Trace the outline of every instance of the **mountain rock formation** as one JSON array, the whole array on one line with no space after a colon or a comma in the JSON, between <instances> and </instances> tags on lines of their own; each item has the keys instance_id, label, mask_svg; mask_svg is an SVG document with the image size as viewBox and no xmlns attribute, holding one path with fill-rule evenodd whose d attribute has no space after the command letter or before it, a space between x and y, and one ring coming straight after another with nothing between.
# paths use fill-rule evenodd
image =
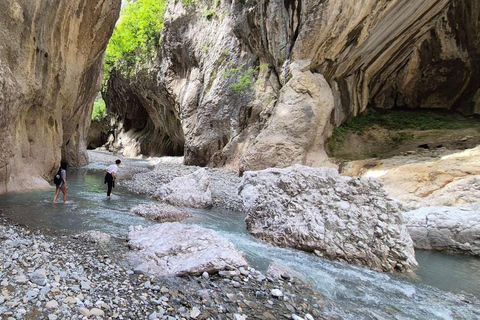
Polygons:
<instances>
[{"instance_id":1,"label":"mountain rock formation","mask_svg":"<svg viewBox=\"0 0 480 320\"><path fill-rule=\"evenodd\" d=\"M100 87L103 54L119 13L121 0L95 1L91 0L77 1L44 1L6 0L0 2L0 193L44 186L48 186L44 179L49 180L58 167L61 157L73 165L87 164L86 139L94 99Z\"/></svg>"},{"instance_id":2,"label":"mountain rock formation","mask_svg":"<svg viewBox=\"0 0 480 320\"><path fill-rule=\"evenodd\" d=\"M229 1L194 0L190 1L168 1L161 43L152 65L131 78L113 74L106 94L108 108L119 117L122 129L117 139L127 135L128 145L136 145L137 153L177 154L184 150L186 164L225 166L243 171L299 163L316 166L323 165L328 158L324 150L324 142L335 126L365 110L367 106L386 108L441 108L471 114L480 112L480 70L474 66L480 55L480 30L479 26L480 0L393 0L341 1L261 0Z\"/></svg>"}]
</instances>

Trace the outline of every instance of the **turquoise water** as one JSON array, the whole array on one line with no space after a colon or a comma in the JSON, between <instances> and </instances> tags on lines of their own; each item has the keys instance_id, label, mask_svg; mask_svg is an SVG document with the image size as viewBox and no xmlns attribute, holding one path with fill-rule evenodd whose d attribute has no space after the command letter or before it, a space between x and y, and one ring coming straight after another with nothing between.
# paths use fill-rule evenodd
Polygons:
<instances>
[{"instance_id":1,"label":"turquoise water","mask_svg":"<svg viewBox=\"0 0 480 320\"><path fill-rule=\"evenodd\" d=\"M421 267L414 273L409 275L380 273L363 268L325 260L297 250L275 247L252 237L246 230L243 216L216 209L208 210L191 210L193 216L185 222L213 229L232 241L239 249L245 252L251 265L260 270L265 270L272 260L288 266L304 275L312 285L328 299L334 302L333 311L349 319L480 319L480 266L480 259L471 257L419 251L416 254ZM148 226L154 223L128 213L131 207L151 201L145 197L135 195L117 185L110 200L106 199L106 187L103 183L103 165L92 164L86 168L68 169L69 195L67 203L52 204L54 190L0 195L0 207L5 217L16 223L56 233L76 233L88 230L101 230L118 237L126 237L130 225Z\"/></svg>"}]
</instances>

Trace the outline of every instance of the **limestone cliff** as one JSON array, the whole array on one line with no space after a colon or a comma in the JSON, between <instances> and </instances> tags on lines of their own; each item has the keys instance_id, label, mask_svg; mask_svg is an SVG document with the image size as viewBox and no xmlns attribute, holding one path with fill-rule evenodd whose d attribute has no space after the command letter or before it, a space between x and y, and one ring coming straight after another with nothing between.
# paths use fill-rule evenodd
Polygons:
<instances>
[{"instance_id":1,"label":"limestone cliff","mask_svg":"<svg viewBox=\"0 0 480 320\"><path fill-rule=\"evenodd\" d=\"M175 123L175 126L154 126L163 138L158 143L170 143L178 148L184 145L185 163L190 164L230 167L242 171L299 163L316 166L325 164L328 158L324 150L324 142L334 127L371 106L383 108L442 108L470 114L480 112L480 70L474 65L480 56L480 30L479 26L480 0L411 0L321 1L281 0L213 1L207 0L183 1L170 0L167 5L164 26L156 60L145 71L151 80L140 84L150 87L148 91L135 90L136 100L141 100L142 112L150 118L165 117L157 123ZM109 91L111 109L125 104L113 85ZM123 92L139 87L138 78L122 82ZM119 114L125 119L135 119L124 111ZM165 153L166 147L155 144L157 150ZM129 103L136 104L135 99L128 99ZM148 134L136 129L138 135Z\"/></svg>"},{"instance_id":2,"label":"limestone cliff","mask_svg":"<svg viewBox=\"0 0 480 320\"><path fill-rule=\"evenodd\" d=\"M88 163L85 138L89 125L94 99L100 87L103 53L119 13L121 0L92 1L94 0L68 1L57 0L45 1L6 0L0 2L0 192L23 190L48 185L45 179L50 180L53 173L57 168L61 158L67 160L70 165L80 165Z\"/></svg>"}]
</instances>

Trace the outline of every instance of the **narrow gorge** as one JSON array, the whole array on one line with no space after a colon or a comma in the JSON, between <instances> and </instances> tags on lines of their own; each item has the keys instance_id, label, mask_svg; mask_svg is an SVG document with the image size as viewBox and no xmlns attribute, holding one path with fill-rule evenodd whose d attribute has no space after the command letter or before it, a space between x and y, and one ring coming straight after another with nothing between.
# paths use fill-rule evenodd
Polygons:
<instances>
[{"instance_id":1,"label":"narrow gorge","mask_svg":"<svg viewBox=\"0 0 480 320\"><path fill-rule=\"evenodd\" d=\"M296 319L480 319L480 89L480 0L365 0L361 1L243 0L109 0L49 1L0 0L0 262L0 319ZM62 202L53 196L54 189L65 194ZM53 182L56 172L63 182Z\"/></svg>"}]
</instances>

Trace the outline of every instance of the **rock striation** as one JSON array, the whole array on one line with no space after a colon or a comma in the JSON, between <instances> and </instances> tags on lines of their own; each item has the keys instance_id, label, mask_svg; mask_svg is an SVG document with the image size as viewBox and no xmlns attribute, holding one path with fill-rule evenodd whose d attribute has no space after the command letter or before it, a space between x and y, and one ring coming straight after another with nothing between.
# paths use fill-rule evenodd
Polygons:
<instances>
[{"instance_id":1,"label":"rock striation","mask_svg":"<svg viewBox=\"0 0 480 320\"><path fill-rule=\"evenodd\" d=\"M203 166L225 166L242 172L270 167L284 167L297 163L315 166L329 164L323 145L334 128L350 117L358 115L369 106L384 108L439 108L471 114L480 112L480 71L475 66L480 56L478 18L480 11L480 0L412 0L320 1L249 0L242 2L197 0L193 2L172 1L167 3L162 39L155 61L130 80L114 73L108 93L111 108L129 103L132 110L141 110L144 119L152 119L155 129L137 130L137 137L130 136L129 144L141 144L137 152L172 152L169 146L184 150L185 163ZM138 117L111 109L126 123L134 123ZM142 144L143 139L153 139L152 134L161 136L157 144Z\"/></svg>"},{"instance_id":2,"label":"rock striation","mask_svg":"<svg viewBox=\"0 0 480 320\"><path fill-rule=\"evenodd\" d=\"M417 266L412 241L406 227L402 222L402 216L397 204L385 194L380 184L369 179L341 177L334 168L314 168L298 165L284 169L271 169L255 172L245 172L239 191L242 196L247 212L246 224L249 232L255 236L277 245L295 248L315 253L319 256L367 266L375 270L386 271L398 270L407 271Z\"/></svg>"},{"instance_id":3,"label":"rock striation","mask_svg":"<svg viewBox=\"0 0 480 320\"><path fill-rule=\"evenodd\" d=\"M53 174L57 169L61 158L65 159L71 165L83 165L87 163L86 140L94 99L101 85L103 54L119 13L121 0L96 1L92 0L80 1L43 1L7 0L0 2L0 193L49 186L45 180L50 181Z\"/></svg>"},{"instance_id":4,"label":"rock striation","mask_svg":"<svg viewBox=\"0 0 480 320\"><path fill-rule=\"evenodd\" d=\"M473 255L480 256L480 204L468 205L470 206L446 207L425 207L404 213L405 223L414 242L415 248L429 250L440 250L460 252Z\"/></svg>"},{"instance_id":5,"label":"rock striation","mask_svg":"<svg viewBox=\"0 0 480 320\"><path fill-rule=\"evenodd\" d=\"M210 180L207 170L202 168L190 174L175 178L170 182L164 185L154 194L154 198L160 201L165 202L174 206L181 206L195 208L208 208L213 206L212 193L210 187Z\"/></svg>"},{"instance_id":6,"label":"rock striation","mask_svg":"<svg viewBox=\"0 0 480 320\"><path fill-rule=\"evenodd\" d=\"M232 243L211 230L193 225L186 225L178 223L162 223L147 228L137 227L132 228L129 233L129 246L133 251L128 255L135 266L136 271L159 276L179 276L191 274L200 276L203 272L214 273L230 267L236 268L248 265L242 252L237 251Z\"/></svg>"}]
</instances>

